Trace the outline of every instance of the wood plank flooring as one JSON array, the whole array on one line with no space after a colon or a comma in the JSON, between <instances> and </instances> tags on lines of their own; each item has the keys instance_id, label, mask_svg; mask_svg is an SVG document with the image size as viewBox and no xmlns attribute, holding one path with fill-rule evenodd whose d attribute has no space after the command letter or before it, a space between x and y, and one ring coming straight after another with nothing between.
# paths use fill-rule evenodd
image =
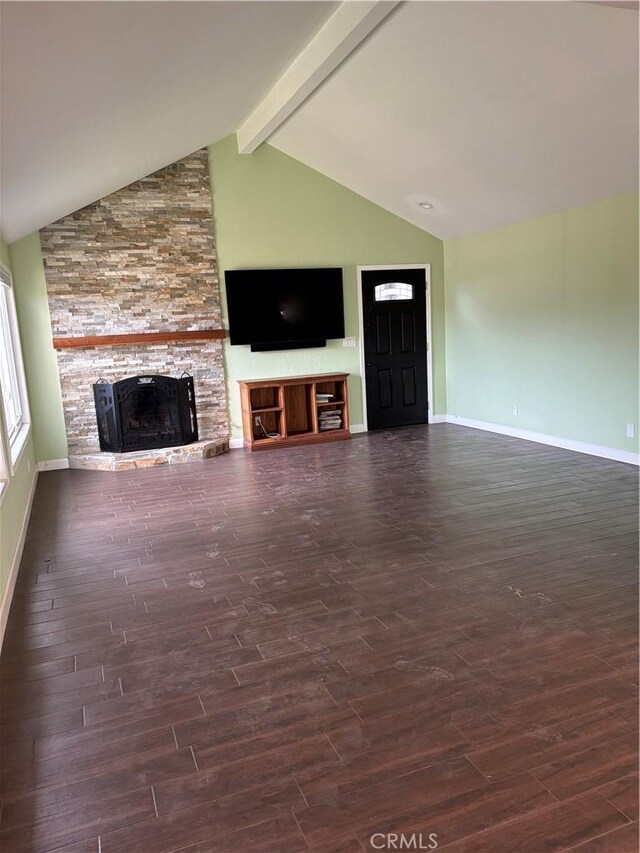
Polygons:
<instances>
[{"instance_id":1,"label":"wood plank flooring","mask_svg":"<svg viewBox=\"0 0 640 853\"><path fill-rule=\"evenodd\" d=\"M8 853L351 853L398 848L393 836L435 837L446 853L629 853L638 849L637 692L637 471L630 466L448 425L372 433L344 443L251 455L240 451L202 463L116 474L66 471L41 474L0 664L2 758L0 848Z\"/></svg>"}]
</instances>

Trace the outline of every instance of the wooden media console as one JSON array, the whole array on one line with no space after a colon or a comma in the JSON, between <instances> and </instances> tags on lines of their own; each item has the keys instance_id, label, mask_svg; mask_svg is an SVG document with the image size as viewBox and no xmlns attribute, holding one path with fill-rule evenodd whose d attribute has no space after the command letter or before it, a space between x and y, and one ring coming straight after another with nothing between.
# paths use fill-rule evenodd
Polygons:
<instances>
[{"instance_id":1,"label":"wooden media console","mask_svg":"<svg viewBox=\"0 0 640 853\"><path fill-rule=\"evenodd\" d=\"M286 447L346 439L350 438L347 383L349 373L332 374L240 382L244 440L245 446L253 451L273 447Z\"/></svg>"}]
</instances>

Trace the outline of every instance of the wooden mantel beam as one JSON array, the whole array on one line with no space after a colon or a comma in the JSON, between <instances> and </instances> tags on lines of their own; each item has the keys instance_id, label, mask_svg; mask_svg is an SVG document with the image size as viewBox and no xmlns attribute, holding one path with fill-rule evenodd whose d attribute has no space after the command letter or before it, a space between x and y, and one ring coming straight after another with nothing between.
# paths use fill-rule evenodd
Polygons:
<instances>
[{"instance_id":1,"label":"wooden mantel beam","mask_svg":"<svg viewBox=\"0 0 640 853\"><path fill-rule=\"evenodd\" d=\"M146 345L157 343L169 343L191 341L214 340L224 339L227 335L227 331L223 329L209 329L205 330L174 331L160 332L138 332L127 334L53 338L53 345L55 349L85 348L111 346L139 344Z\"/></svg>"}]
</instances>

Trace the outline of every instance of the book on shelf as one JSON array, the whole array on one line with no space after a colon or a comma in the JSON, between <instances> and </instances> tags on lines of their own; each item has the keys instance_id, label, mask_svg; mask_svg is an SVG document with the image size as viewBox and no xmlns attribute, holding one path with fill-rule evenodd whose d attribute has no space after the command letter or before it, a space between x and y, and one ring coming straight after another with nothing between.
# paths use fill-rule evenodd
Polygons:
<instances>
[{"instance_id":1,"label":"book on shelf","mask_svg":"<svg viewBox=\"0 0 640 853\"><path fill-rule=\"evenodd\" d=\"M316 393L316 401L324 403L330 402L334 396L333 394L323 393Z\"/></svg>"},{"instance_id":2,"label":"book on shelf","mask_svg":"<svg viewBox=\"0 0 640 853\"><path fill-rule=\"evenodd\" d=\"M320 431L342 428L342 416L341 411L336 409L337 410L325 410L319 414L319 427Z\"/></svg>"}]
</instances>

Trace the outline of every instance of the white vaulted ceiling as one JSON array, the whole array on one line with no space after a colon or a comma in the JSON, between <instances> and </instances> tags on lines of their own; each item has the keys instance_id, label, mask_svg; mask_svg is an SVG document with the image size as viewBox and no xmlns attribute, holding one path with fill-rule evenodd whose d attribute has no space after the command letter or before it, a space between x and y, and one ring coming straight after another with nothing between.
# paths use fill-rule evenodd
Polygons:
<instances>
[{"instance_id":1,"label":"white vaulted ceiling","mask_svg":"<svg viewBox=\"0 0 640 853\"><path fill-rule=\"evenodd\" d=\"M276 147L441 238L473 232L632 191L638 187L638 13L632 9L567 2L419 2L402 4L270 140ZM434 203L428 212L416 205L421 198Z\"/></svg>"},{"instance_id":2,"label":"white vaulted ceiling","mask_svg":"<svg viewBox=\"0 0 640 853\"><path fill-rule=\"evenodd\" d=\"M328 2L1 2L0 6L1 42L2 235L10 242L231 133L336 6Z\"/></svg>"},{"instance_id":3,"label":"white vaulted ceiling","mask_svg":"<svg viewBox=\"0 0 640 853\"><path fill-rule=\"evenodd\" d=\"M268 140L276 147L437 236L450 237L524 219L638 189L638 13L626 4L555 2L430 2L401 3L293 113ZM303 2L1 2L2 48L2 235L11 242L240 128L259 103L269 104L270 89L339 4ZM434 203L431 211L417 207L420 199Z\"/></svg>"}]
</instances>

